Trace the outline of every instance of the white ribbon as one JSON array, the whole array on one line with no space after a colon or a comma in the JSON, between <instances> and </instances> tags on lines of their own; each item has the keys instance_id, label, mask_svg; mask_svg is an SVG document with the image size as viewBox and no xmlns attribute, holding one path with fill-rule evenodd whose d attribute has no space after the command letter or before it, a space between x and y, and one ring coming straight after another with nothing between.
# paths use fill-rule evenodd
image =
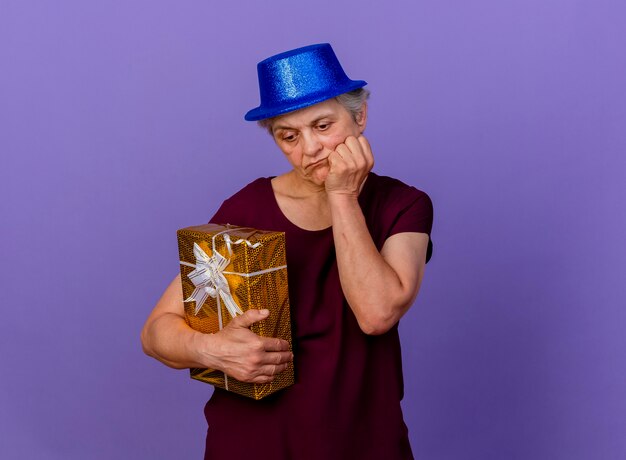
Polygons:
<instances>
[{"instance_id":1,"label":"white ribbon","mask_svg":"<svg viewBox=\"0 0 626 460\"><path fill-rule=\"evenodd\" d=\"M197 243L194 243L194 254L196 261L195 265L185 263L181 261L181 264L194 266L194 270L187 275L195 287L193 293L184 302L196 301L194 314L197 315L205 302L209 296L217 299L218 294L232 318L243 312L234 300L230 291L228 283L223 271L230 262L217 251L213 251L213 255L209 257Z\"/></svg>"},{"instance_id":2,"label":"white ribbon","mask_svg":"<svg viewBox=\"0 0 626 460\"><path fill-rule=\"evenodd\" d=\"M216 299L219 329L223 330L223 324L221 310L221 300L232 318L244 313L232 296L225 274L249 277L276 271L288 267L285 265L249 273L226 272L225 268L230 264L230 259L233 255L232 244L245 244L254 249L262 245L258 242L254 244L247 240L241 238L233 243L225 230L215 234L212 238L212 257L208 256L198 244L194 242L194 256L197 261L194 265L180 260L180 264L194 268L188 275L195 287L193 292L184 302L196 301L194 314L197 315L209 296ZM215 243L216 237L222 234L227 248L229 258L224 257L216 250ZM228 390L228 377L224 373L226 390Z\"/></svg>"}]
</instances>

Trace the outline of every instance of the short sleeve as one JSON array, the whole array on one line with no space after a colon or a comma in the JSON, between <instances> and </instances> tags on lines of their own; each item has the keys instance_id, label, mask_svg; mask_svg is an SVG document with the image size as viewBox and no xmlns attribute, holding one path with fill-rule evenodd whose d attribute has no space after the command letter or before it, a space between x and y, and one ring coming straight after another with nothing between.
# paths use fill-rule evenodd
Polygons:
<instances>
[{"instance_id":1,"label":"short sleeve","mask_svg":"<svg viewBox=\"0 0 626 460\"><path fill-rule=\"evenodd\" d=\"M232 214L228 212L229 207L228 204L228 200L225 200L213 216L209 219L209 223L223 224L230 223L229 220L231 220L230 214Z\"/></svg>"},{"instance_id":2,"label":"short sleeve","mask_svg":"<svg viewBox=\"0 0 626 460\"><path fill-rule=\"evenodd\" d=\"M426 258L426 263L431 259L433 250L433 245L431 237L430 238L433 222L433 205L429 196L424 192L413 189L414 191L418 192L416 197L403 209L399 213L388 231L388 237L398 233L411 232L425 233L429 235L429 239Z\"/></svg>"},{"instance_id":3,"label":"short sleeve","mask_svg":"<svg viewBox=\"0 0 626 460\"><path fill-rule=\"evenodd\" d=\"M233 195L226 199L215 213L209 220L209 223L222 224L230 224L240 226L255 226L254 223L256 222L263 207L258 205L259 201L265 197L264 186L267 187L268 178L259 178L244 187ZM255 200L250 200L252 196Z\"/></svg>"}]
</instances>

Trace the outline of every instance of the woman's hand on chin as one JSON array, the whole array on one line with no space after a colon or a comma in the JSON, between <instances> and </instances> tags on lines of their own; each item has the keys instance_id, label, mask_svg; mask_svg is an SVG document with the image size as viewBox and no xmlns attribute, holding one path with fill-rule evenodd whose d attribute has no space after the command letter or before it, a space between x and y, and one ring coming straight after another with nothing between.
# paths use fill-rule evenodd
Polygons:
<instances>
[{"instance_id":1,"label":"woman's hand on chin","mask_svg":"<svg viewBox=\"0 0 626 460\"><path fill-rule=\"evenodd\" d=\"M329 198L336 196L347 196L358 197L361 188L367 176L374 164L374 160L370 145L366 138L362 134L358 138L354 136L348 136L344 142L338 145L328 158L329 165L329 169L324 185Z\"/></svg>"}]
</instances>

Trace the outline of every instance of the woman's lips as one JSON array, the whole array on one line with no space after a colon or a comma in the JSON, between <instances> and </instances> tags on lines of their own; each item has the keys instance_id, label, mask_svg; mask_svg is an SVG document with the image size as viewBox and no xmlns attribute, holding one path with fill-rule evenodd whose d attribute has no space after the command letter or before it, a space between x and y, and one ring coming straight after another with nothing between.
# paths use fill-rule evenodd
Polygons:
<instances>
[{"instance_id":1,"label":"woman's lips","mask_svg":"<svg viewBox=\"0 0 626 460\"><path fill-rule=\"evenodd\" d=\"M327 163L327 158L323 158L325 159L319 160L317 161L308 165L307 165L306 169L309 169L314 168L320 165Z\"/></svg>"}]
</instances>

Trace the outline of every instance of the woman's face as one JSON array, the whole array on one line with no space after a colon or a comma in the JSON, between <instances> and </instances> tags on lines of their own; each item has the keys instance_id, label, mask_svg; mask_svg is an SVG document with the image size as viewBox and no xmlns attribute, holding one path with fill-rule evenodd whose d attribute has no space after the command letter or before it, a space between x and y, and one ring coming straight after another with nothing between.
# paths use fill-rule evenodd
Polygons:
<instances>
[{"instance_id":1,"label":"woman's face","mask_svg":"<svg viewBox=\"0 0 626 460\"><path fill-rule=\"evenodd\" d=\"M272 126L274 141L286 156L299 178L317 185L323 185L329 170L328 157L330 153L350 135L357 137L364 131L367 117L366 107L363 108L362 117L355 122L350 113L339 103L334 98L278 117L274 121Z\"/></svg>"}]
</instances>

